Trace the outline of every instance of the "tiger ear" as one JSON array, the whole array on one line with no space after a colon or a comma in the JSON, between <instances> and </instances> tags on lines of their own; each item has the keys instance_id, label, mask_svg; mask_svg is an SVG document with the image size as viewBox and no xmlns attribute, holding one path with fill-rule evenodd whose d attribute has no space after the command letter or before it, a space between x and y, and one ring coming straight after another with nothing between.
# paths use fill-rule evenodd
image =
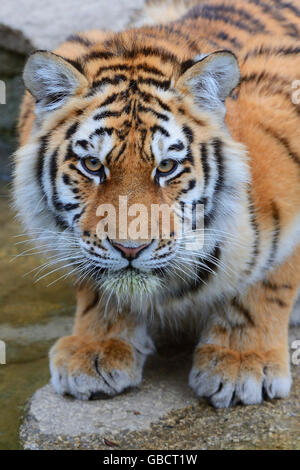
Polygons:
<instances>
[{"instance_id":1,"label":"tiger ear","mask_svg":"<svg viewBox=\"0 0 300 470\"><path fill-rule=\"evenodd\" d=\"M81 73L72 65L68 61L53 53L45 51L37 51L30 56L25 66L23 74L24 83L27 90L33 95L36 100L36 107L38 112L52 111L62 106L70 97L74 95L87 85L87 81L83 74Z\"/></svg>"},{"instance_id":2,"label":"tiger ear","mask_svg":"<svg viewBox=\"0 0 300 470\"><path fill-rule=\"evenodd\" d=\"M184 95L191 94L199 106L211 110L224 109L224 104L225 100L232 90L238 85L240 78L240 72L236 56L229 51L218 51L204 57L188 66L178 80L176 86Z\"/></svg>"}]
</instances>

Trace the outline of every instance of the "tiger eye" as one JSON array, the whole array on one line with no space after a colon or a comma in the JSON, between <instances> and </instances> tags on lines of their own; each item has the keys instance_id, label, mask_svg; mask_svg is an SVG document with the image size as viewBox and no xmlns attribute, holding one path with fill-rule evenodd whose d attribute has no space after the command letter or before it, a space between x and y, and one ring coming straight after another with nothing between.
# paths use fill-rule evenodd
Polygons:
<instances>
[{"instance_id":1,"label":"tiger eye","mask_svg":"<svg viewBox=\"0 0 300 470\"><path fill-rule=\"evenodd\" d=\"M166 159L162 161L161 161L158 167L158 171L161 173L168 173L175 169L175 168L177 165L175 161L170 159Z\"/></svg>"},{"instance_id":2,"label":"tiger eye","mask_svg":"<svg viewBox=\"0 0 300 470\"><path fill-rule=\"evenodd\" d=\"M103 165L102 164L100 160L94 157L88 157L83 160L83 164L84 166L87 170L88 171L92 173L97 173L101 170Z\"/></svg>"}]
</instances>

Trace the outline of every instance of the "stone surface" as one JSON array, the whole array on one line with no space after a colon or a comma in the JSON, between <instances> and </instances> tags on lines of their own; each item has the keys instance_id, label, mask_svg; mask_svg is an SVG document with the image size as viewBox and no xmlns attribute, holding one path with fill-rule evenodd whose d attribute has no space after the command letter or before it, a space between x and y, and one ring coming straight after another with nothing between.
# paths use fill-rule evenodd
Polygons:
<instances>
[{"instance_id":1,"label":"stone surface","mask_svg":"<svg viewBox=\"0 0 300 470\"><path fill-rule=\"evenodd\" d=\"M90 29L106 29L119 30L124 28L135 8L143 6L144 0L115 0L111 2L104 0L53 0L49 2L45 0L11 0L1 3L0 16L0 22L6 29L6 35L0 25L0 46L27 54L32 47L42 49L53 49L70 34ZM11 31L16 31L15 36Z\"/></svg>"},{"instance_id":2,"label":"stone surface","mask_svg":"<svg viewBox=\"0 0 300 470\"><path fill-rule=\"evenodd\" d=\"M61 397L54 393L52 386L48 385L36 392L30 402L20 433L24 449L106 449L110 448L127 449L300 449L300 413L299 406L300 384L300 366L293 366L294 386L291 394L286 400L276 400L264 402L261 406L236 407L231 409L215 410L203 401L198 401L186 384L191 361L190 355L184 354L166 357L165 352L150 359L146 367L143 383L136 389L128 391L119 396L86 402L77 401L69 397ZM300 328L292 330L291 342L300 337Z\"/></svg>"}]
</instances>

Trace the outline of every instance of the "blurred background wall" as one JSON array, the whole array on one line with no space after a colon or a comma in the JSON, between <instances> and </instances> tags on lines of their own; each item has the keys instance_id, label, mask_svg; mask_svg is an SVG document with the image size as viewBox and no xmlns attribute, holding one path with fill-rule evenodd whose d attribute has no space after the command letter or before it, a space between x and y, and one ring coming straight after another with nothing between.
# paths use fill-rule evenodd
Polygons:
<instances>
[{"instance_id":1,"label":"blurred background wall","mask_svg":"<svg viewBox=\"0 0 300 470\"><path fill-rule=\"evenodd\" d=\"M21 76L26 57L35 49L55 49L69 34L90 29L106 29L119 30L124 29L135 9L142 6L145 0L9 0L1 0L0 13L0 78L6 85L6 104L0 104L0 181L6 181L10 179L11 169L11 161L10 156L15 149L17 144L16 125L20 101L24 91Z\"/></svg>"}]
</instances>

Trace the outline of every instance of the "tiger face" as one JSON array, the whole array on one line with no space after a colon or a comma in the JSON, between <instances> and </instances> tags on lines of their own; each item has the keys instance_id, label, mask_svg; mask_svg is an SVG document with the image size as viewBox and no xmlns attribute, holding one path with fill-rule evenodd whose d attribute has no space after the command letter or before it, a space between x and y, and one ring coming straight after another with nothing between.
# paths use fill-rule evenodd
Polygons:
<instances>
[{"instance_id":1,"label":"tiger face","mask_svg":"<svg viewBox=\"0 0 300 470\"><path fill-rule=\"evenodd\" d=\"M57 258L77 276L78 280L89 279L102 286L108 281L109 288L118 289L134 279L138 288L156 289L165 278L177 282L194 282L205 259L216 246L217 232L212 229L203 242L203 221L207 227L213 226L217 216L226 217L226 210L230 210L240 186L246 179L245 161L242 147L231 139L224 123L226 98L239 81L239 69L233 53L221 51L181 64L171 64L156 58L155 66L140 53L131 58L101 55L96 67L93 59L86 60L84 70L79 70L62 58L49 52L37 52L30 57L24 72L25 85L35 99L35 122L29 143L19 151L28 153L28 158L21 158L16 170L15 190L17 205L24 207L19 211L28 215L25 222L30 232L57 254ZM198 245L191 247L192 238L196 233ZM29 173L33 179L25 185L23 180ZM163 208L169 218L166 232ZM189 222L187 231L182 229L184 220ZM195 207L205 208L198 212Z\"/></svg>"}]
</instances>

